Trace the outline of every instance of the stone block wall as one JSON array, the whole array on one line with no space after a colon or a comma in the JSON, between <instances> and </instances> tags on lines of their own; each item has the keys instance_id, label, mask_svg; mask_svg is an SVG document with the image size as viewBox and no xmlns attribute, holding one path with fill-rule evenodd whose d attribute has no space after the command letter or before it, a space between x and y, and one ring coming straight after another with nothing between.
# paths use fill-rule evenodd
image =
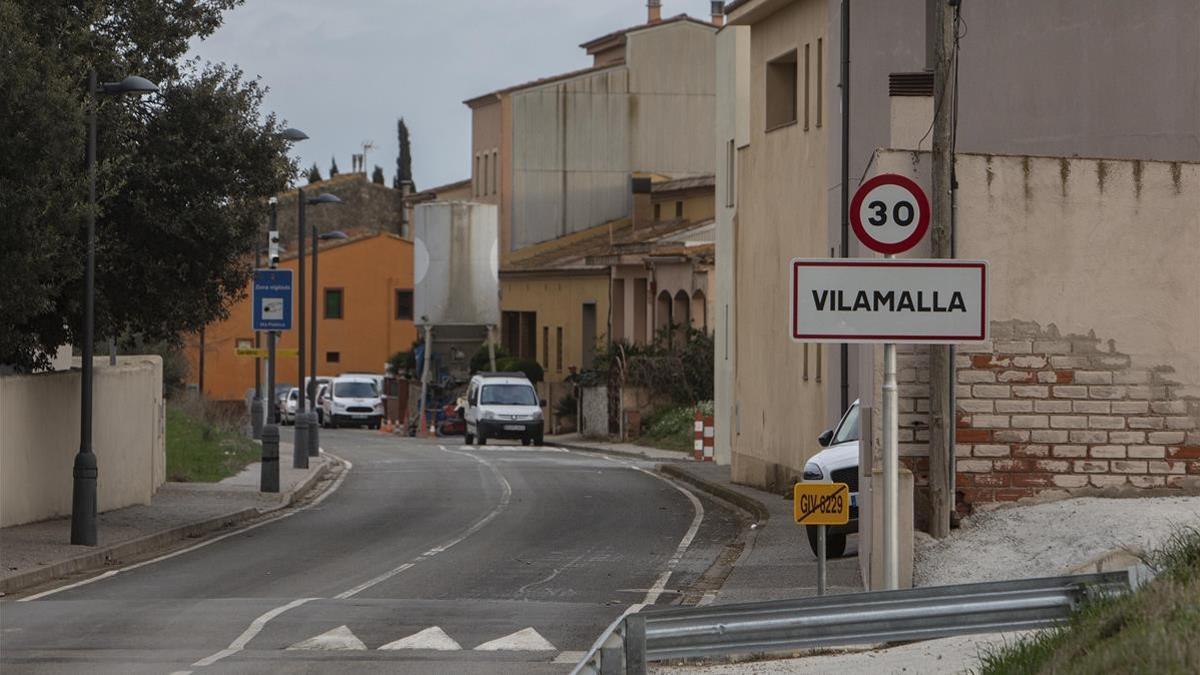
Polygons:
<instances>
[{"instance_id":1,"label":"stone block wall","mask_svg":"<svg viewBox=\"0 0 1200 675\"><path fill-rule=\"evenodd\" d=\"M1139 367L1111 341L1103 342L1094 335L1060 335L1054 324L1043 328L1031 321L992 322L990 342L959 346L956 356L956 483L960 510L970 511L975 504L1016 500L1052 490L1076 495L1105 490L1200 490L1200 399L1186 394L1184 385L1173 380L1171 366ZM900 452L902 460L913 470L918 488L928 485L928 347L900 347L897 367L900 386Z\"/></svg>"}]
</instances>

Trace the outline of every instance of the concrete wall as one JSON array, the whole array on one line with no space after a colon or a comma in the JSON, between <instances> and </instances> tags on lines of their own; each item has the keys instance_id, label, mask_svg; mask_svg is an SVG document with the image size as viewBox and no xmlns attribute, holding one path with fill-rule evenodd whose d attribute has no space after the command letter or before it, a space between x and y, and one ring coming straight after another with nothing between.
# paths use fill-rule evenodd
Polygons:
<instances>
[{"instance_id":1,"label":"concrete wall","mask_svg":"<svg viewBox=\"0 0 1200 675\"><path fill-rule=\"evenodd\" d=\"M71 514L73 461L79 447L80 375L77 359L75 370L28 375L0 377L0 527L6 527ZM147 504L165 479L164 411L162 393L162 362L159 356L120 357L118 365L109 367L107 357L95 359L93 448L98 460L98 505L101 512L137 504Z\"/></svg>"},{"instance_id":2,"label":"concrete wall","mask_svg":"<svg viewBox=\"0 0 1200 675\"><path fill-rule=\"evenodd\" d=\"M788 261L794 257L822 257L828 254L825 237L827 184L824 170L828 147L828 126L803 128L802 123L765 131L765 62L823 37L829 22L823 2L792 3L753 28L750 50L750 145L740 152L736 243L734 247L737 319L734 340L739 349L736 359L732 468L734 480L758 486L783 487L802 470L805 460L819 448L814 439L827 425L824 395L829 349L821 349L792 342L787 329ZM809 377L803 377L807 352ZM729 257L721 250L719 259Z\"/></svg>"},{"instance_id":3,"label":"concrete wall","mask_svg":"<svg viewBox=\"0 0 1200 675\"><path fill-rule=\"evenodd\" d=\"M749 97L750 27L728 26L717 33L716 50L715 172L716 176L715 207L717 258L713 275L715 291L713 299L715 347L714 460L720 464L730 464L734 429L733 378L737 349L734 340L737 317L733 297L735 273L735 237L738 148L743 147L749 142Z\"/></svg>"},{"instance_id":4,"label":"concrete wall","mask_svg":"<svg viewBox=\"0 0 1200 675\"><path fill-rule=\"evenodd\" d=\"M536 359L544 368L546 382L558 382L570 374L571 366L583 370L583 334L582 305L593 302L596 306L596 338L602 343L609 334L609 272L606 268L585 274L561 273L501 273L501 306L503 311L537 312L536 343ZM561 368L559 368L559 348L557 332L560 327L563 331ZM547 350L543 336L548 335L550 341Z\"/></svg>"}]
</instances>

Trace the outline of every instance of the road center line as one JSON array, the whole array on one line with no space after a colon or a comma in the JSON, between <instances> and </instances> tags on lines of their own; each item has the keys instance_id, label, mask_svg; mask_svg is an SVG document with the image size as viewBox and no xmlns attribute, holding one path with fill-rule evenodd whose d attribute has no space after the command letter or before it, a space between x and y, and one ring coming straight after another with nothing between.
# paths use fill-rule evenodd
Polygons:
<instances>
[{"instance_id":1,"label":"road center line","mask_svg":"<svg viewBox=\"0 0 1200 675\"><path fill-rule=\"evenodd\" d=\"M317 598L302 598L268 611L254 620L241 635L232 642L229 647L194 663L193 667L206 667L241 651L254 637L258 635L268 622L287 611L316 599Z\"/></svg>"},{"instance_id":2,"label":"road center line","mask_svg":"<svg viewBox=\"0 0 1200 675\"><path fill-rule=\"evenodd\" d=\"M487 514L454 539L435 546L409 561L335 596L334 599L348 599L403 572L421 562L429 559L460 543L484 527L508 507L512 493L511 485L494 464L473 454L448 449L444 446L437 446L444 452L465 456L488 467L501 485L502 493L499 503Z\"/></svg>"}]
</instances>

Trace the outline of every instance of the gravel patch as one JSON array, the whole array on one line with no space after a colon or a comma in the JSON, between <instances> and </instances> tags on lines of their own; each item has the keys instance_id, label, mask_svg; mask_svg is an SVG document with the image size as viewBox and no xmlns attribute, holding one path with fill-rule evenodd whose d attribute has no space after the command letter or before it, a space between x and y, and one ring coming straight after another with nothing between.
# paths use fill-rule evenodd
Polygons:
<instances>
[{"instance_id":1,"label":"gravel patch","mask_svg":"<svg viewBox=\"0 0 1200 675\"><path fill-rule=\"evenodd\" d=\"M1046 503L1016 506L978 513L963 521L962 527L942 541L920 536L915 543L914 586L943 585L1060 575L1114 549L1150 550L1165 538L1175 526L1183 524L1200 525L1200 496L1115 499L1087 497Z\"/></svg>"}]
</instances>

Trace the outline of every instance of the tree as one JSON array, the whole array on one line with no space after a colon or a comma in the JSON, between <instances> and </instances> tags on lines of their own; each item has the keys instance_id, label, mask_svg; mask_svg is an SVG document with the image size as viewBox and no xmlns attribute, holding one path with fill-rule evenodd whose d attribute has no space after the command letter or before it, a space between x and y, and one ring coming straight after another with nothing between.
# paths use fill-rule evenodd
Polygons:
<instances>
[{"instance_id":1,"label":"tree","mask_svg":"<svg viewBox=\"0 0 1200 675\"><path fill-rule=\"evenodd\" d=\"M329 173L330 178L337 176L339 172L336 161L336 157L331 157L331 165Z\"/></svg>"},{"instance_id":2,"label":"tree","mask_svg":"<svg viewBox=\"0 0 1200 675\"><path fill-rule=\"evenodd\" d=\"M397 159L397 169L393 184L394 188L399 189L404 181L410 181L415 192L415 185L413 181L411 151L409 132L404 120L401 116L397 125L399 151Z\"/></svg>"},{"instance_id":3,"label":"tree","mask_svg":"<svg viewBox=\"0 0 1200 675\"><path fill-rule=\"evenodd\" d=\"M381 185L385 185L385 178L384 173L382 167L375 165L372 175L372 182Z\"/></svg>"},{"instance_id":4,"label":"tree","mask_svg":"<svg viewBox=\"0 0 1200 675\"><path fill-rule=\"evenodd\" d=\"M246 253L254 246L266 198L285 188L293 171L275 118L261 111L262 87L243 80L239 71L221 66L201 68L180 62L191 40L207 36L220 25L222 14L239 0L186 0L175 3L147 3L142 0L107 0L81 12L74 0L0 0L0 88L0 128L20 132L0 134L0 195L4 195L4 220L0 232L0 265L7 277L0 301L0 362L22 371L41 369L60 345L81 341L85 237L83 222L89 206L84 158L88 69L94 65L102 82L136 73L160 84L161 94L144 101L134 97L104 98L98 104L96 334L124 334L178 342L180 332L193 330L225 315L230 301L243 291L250 272Z\"/></svg>"},{"instance_id":5,"label":"tree","mask_svg":"<svg viewBox=\"0 0 1200 675\"><path fill-rule=\"evenodd\" d=\"M322 178L319 168L315 162L314 163L307 173L307 180L309 184L319 182L323 179Z\"/></svg>"}]
</instances>

